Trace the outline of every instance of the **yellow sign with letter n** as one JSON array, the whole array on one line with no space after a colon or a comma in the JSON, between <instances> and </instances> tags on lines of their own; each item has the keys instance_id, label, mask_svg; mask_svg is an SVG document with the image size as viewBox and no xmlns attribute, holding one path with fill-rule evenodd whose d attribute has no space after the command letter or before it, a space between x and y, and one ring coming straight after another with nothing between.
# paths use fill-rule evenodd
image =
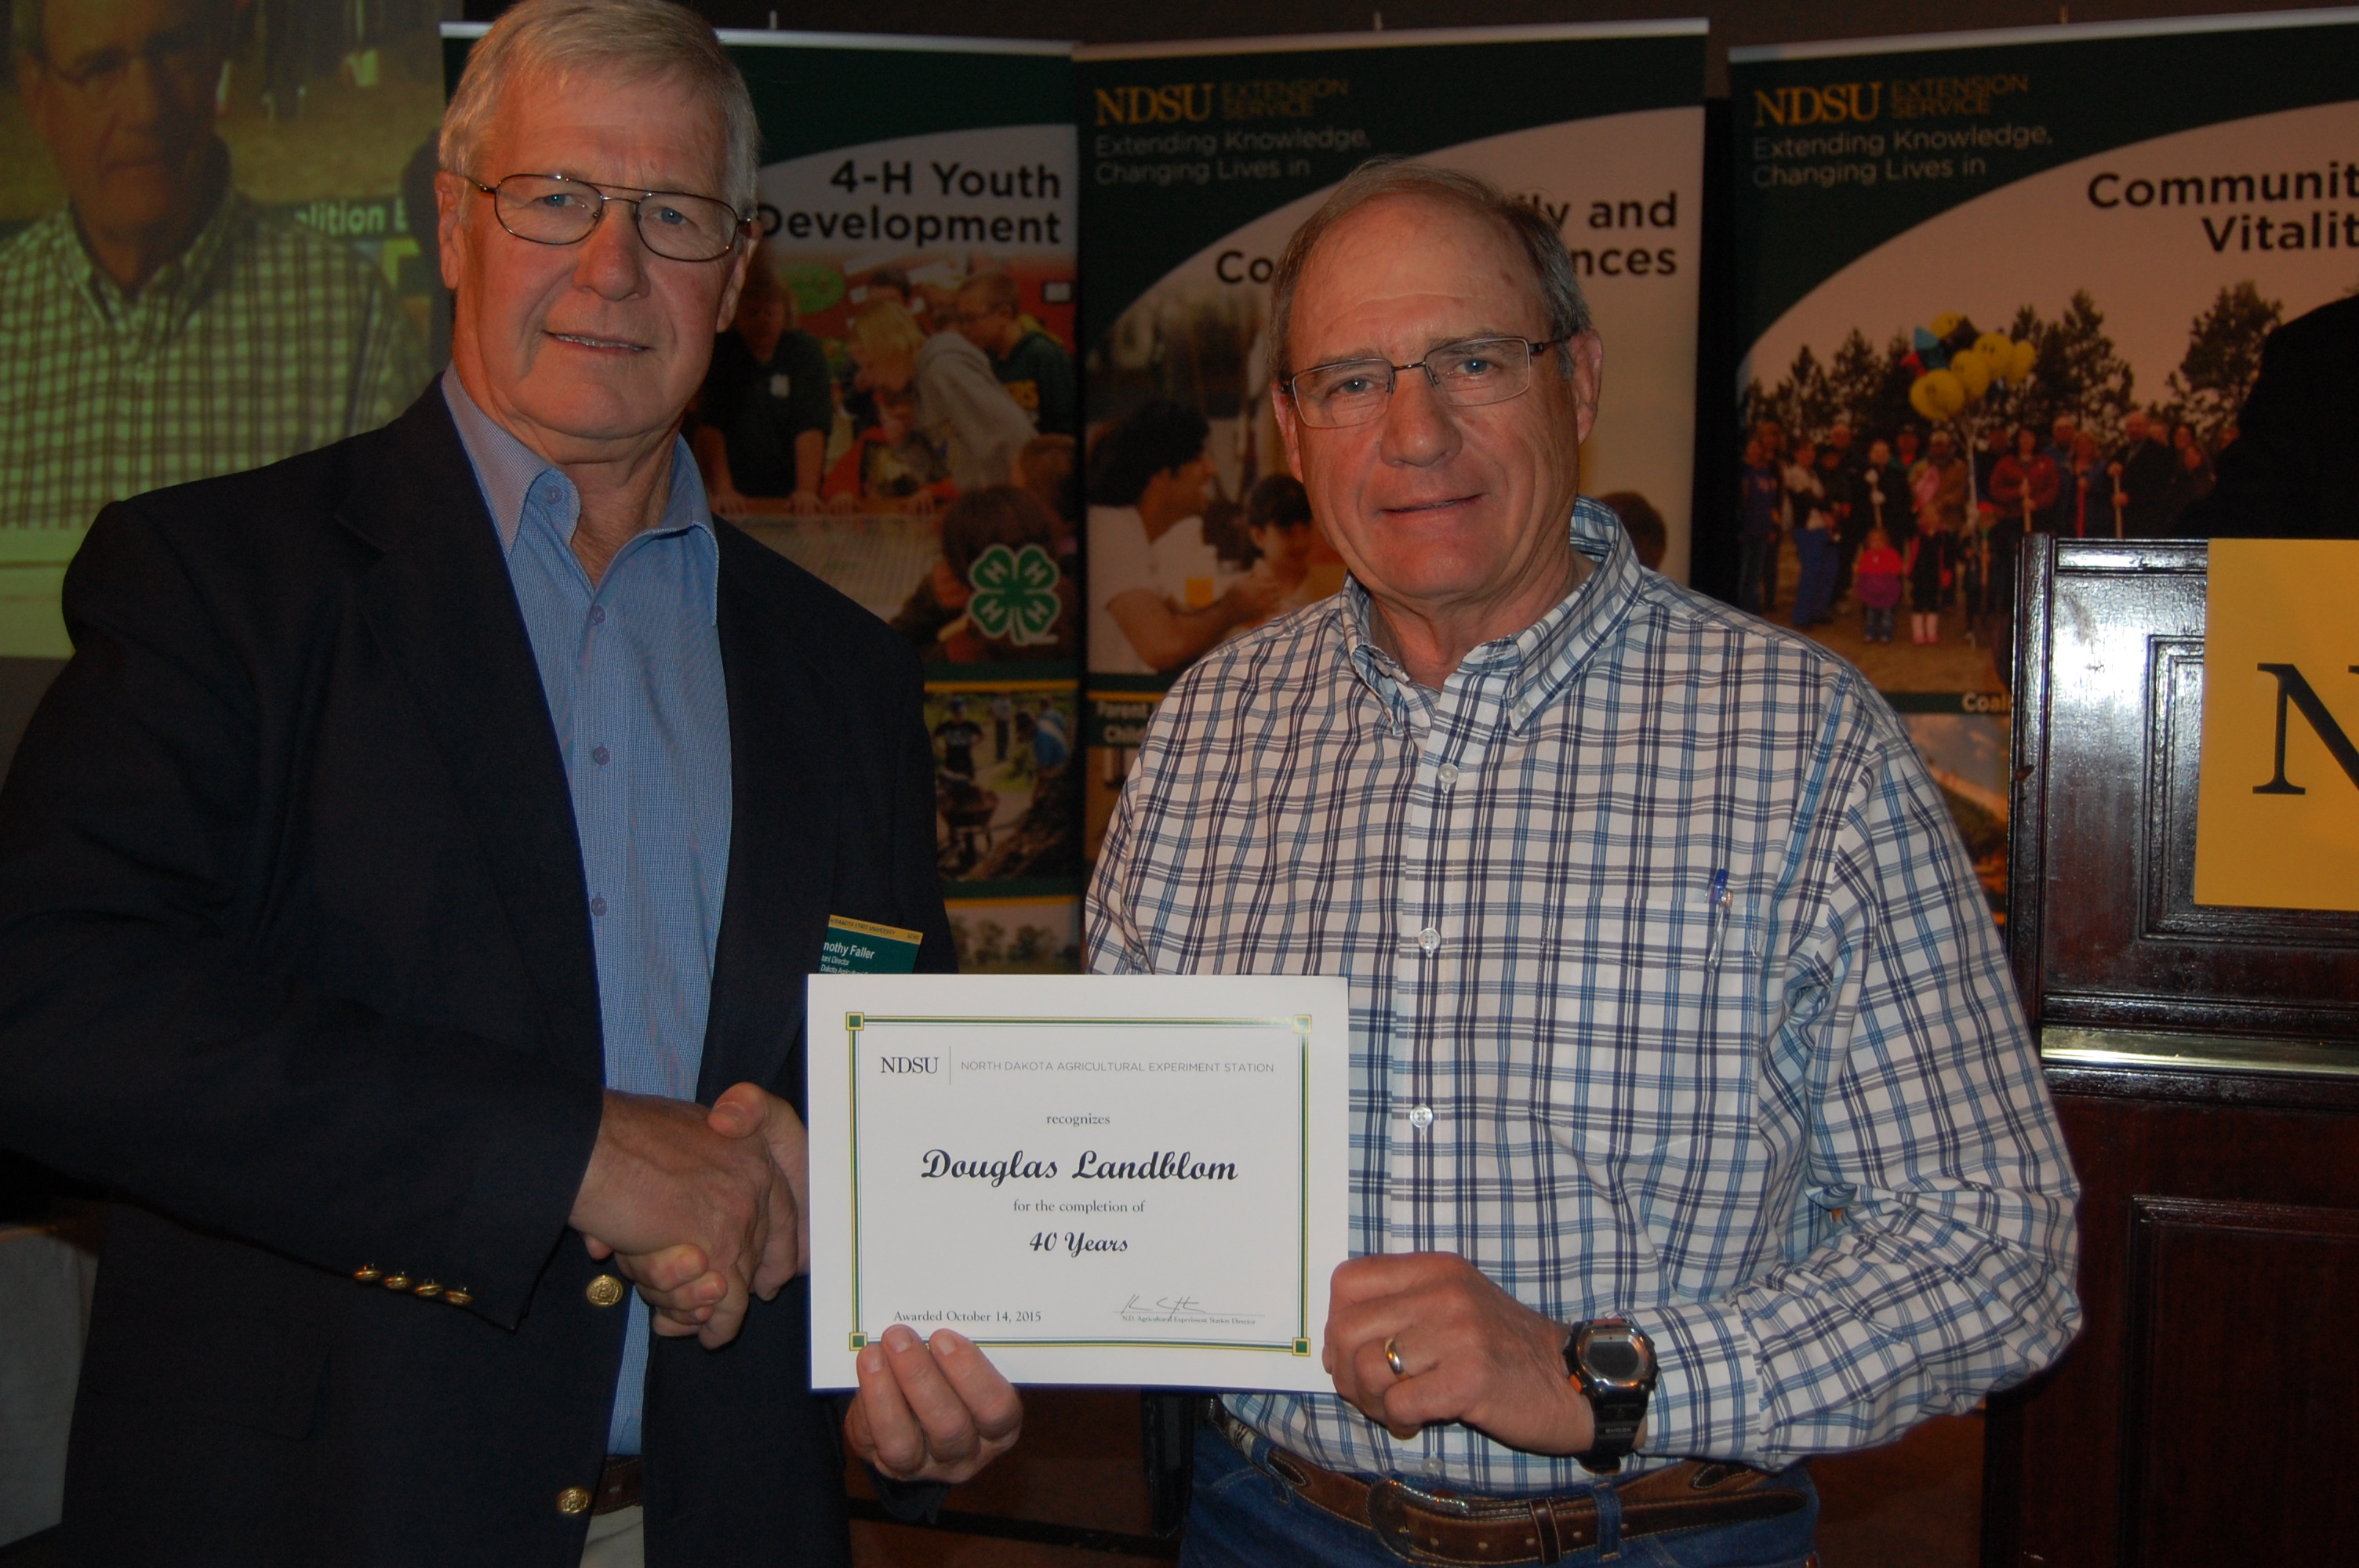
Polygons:
<instances>
[{"instance_id":1,"label":"yellow sign with letter n","mask_svg":"<svg viewBox=\"0 0 2359 1568\"><path fill-rule=\"evenodd\" d=\"M2222 539L2210 544L2201 752L2194 894L2198 904L2359 911L2359 541Z\"/></svg>"}]
</instances>

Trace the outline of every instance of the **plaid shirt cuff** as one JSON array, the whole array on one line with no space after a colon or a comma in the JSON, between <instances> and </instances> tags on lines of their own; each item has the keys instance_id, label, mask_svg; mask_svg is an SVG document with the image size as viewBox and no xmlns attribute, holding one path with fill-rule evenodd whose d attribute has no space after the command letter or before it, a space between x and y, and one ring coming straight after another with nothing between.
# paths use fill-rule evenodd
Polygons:
<instances>
[{"instance_id":1,"label":"plaid shirt cuff","mask_svg":"<svg viewBox=\"0 0 2359 1568\"><path fill-rule=\"evenodd\" d=\"M1637 1326L1650 1336L1657 1354L1660 1378L1648 1407L1643 1452L1646 1455L1761 1463L1767 1437L1759 1346L1741 1310L1724 1302L1661 1306L1631 1315Z\"/></svg>"}]
</instances>

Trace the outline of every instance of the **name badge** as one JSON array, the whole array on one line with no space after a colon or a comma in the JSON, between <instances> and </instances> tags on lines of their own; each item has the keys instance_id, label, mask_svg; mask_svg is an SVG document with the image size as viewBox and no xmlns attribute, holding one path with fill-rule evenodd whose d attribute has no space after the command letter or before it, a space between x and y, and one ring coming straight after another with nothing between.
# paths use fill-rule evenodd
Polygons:
<instances>
[{"instance_id":1,"label":"name badge","mask_svg":"<svg viewBox=\"0 0 2359 1568\"><path fill-rule=\"evenodd\" d=\"M920 932L835 915L830 917L820 966L820 973L911 973L923 935Z\"/></svg>"}]
</instances>

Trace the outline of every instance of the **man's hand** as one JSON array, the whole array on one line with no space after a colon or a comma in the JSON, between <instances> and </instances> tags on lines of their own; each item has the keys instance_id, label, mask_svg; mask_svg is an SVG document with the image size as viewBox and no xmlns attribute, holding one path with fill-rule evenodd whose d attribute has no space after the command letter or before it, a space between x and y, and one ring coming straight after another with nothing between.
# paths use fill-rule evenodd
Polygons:
<instances>
[{"instance_id":1,"label":"man's hand","mask_svg":"<svg viewBox=\"0 0 2359 1568\"><path fill-rule=\"evenodd\" d=\"M1462 1258L1443 1252L1369 1256L1347 1260L1333 1272L1322 1359L1339 1395L1400 1439L1408 1439L1423 1425L1458 1421L1507 1446L1533 1454L1571 1454L1587 1451L1594 1441L1593 1412L1569 1378L1561 1353L1568 1330L1510 1297ZM1386 1340L1393 1341L1404 1369L1397 1377L1386 1358Z\"/></svg>"},{"instance_id":2,"label":"man's hand","mask_svg":"<svg viewBox=\"0 0 2359 1568\"><path fill-rule=\"evenodd\" d=\"M708 1126L723 1136L739 1140L756 1136L788 1184L794 1206L783 1231L775 1215L765 1265L787 1267L786 1279L809 1271L810 1238L803 1217L809 1206L808 1134L792 1106L750 1082L740 1082L719 1096L707 1118Z\"/></svg>"},{"instance_id":3,"label":"man's hand","mask_svg":"<svg viewBox=\"0 0 2359 1568\"><path fill-rule=\"evenodd\" d=\"M858 1353L859 1390L845 1418L845 1438L853 1454L895 1480L960 1484L971 1478L1016 1443L1024 1415L1017 1393L971 1340L947 1328L934 1331L929 1341L897 1323Z\"/></svg>"},{"instance_id":4,"label":"man's hand","mask_svg":"<svg viewBox=\"0 0 2359 1568\"><path fill-rule=\"evenodd\" d=\"M703 1108L691 1102L607 1091L598 1136L570 1219L596 1258L611 1257L656 1310L655 1329L670 1336L695 1333L709 1349L730 1341L742 1325L751 1294L769 1299L791 1276L800 1232L798 1201L764 1141L713 1131Z\"/></svg>"}]
</instances>

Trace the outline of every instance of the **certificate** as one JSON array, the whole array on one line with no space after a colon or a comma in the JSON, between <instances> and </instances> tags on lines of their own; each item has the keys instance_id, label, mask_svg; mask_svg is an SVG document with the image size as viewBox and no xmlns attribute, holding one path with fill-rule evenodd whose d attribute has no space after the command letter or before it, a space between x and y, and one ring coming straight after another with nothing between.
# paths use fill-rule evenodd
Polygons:
<instances>
[{"instance_id":1,"label":"certificate","mask_svg":"<svg viewBox=\"0 0 2359 1568\"><path fill-rule=\"evenodd\" d=\"M818 974L808 981L811 1379L816 1390L853 1388L857 1351L893 1324L965 1334L1014 1381L1331 1391L1319 1355L1331 1271L1346 1257L1348 992L1343 979L1258 977L1056 977Z\"/></svg>"}]
</instances>

